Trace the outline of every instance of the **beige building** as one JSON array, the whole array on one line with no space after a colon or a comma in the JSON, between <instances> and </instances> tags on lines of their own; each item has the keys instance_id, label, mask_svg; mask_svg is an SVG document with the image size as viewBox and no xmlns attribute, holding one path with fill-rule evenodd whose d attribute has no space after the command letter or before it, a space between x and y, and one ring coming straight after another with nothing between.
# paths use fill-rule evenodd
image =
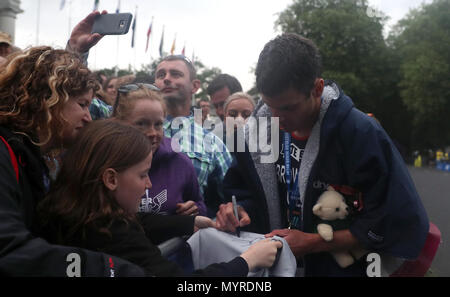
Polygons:
<instances>
[{"instance_id":1,"label":"beige building","mask_svg":"<svg viewBox=\"0 0 450 297\"><path fill-rule=\"evenodd\" d=\"M11 36L13 44L15 39L15 27L16 15L23 12L20 8L20 0L0 0L0 30L7 33Z\"/></svg>"}]
</instances>

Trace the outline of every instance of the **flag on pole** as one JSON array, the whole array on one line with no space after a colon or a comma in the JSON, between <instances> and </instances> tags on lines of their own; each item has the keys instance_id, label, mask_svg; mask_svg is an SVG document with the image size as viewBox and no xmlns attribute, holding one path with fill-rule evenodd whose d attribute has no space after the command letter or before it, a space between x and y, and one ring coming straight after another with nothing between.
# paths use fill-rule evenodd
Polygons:
<instances>
[{"instance_id":1,"label":"flag on pole","mask_svg":"<svg viewBox=\"0 0 450 297\"><path fill-rule=\"evenodd\" d=\"M193 49L191 62L194 63L195 58L194 49Z\"/></svg>"},{"instance_id":2,"label":"flag on pole","mask_svg":"<svg viewBox=\"0 0 450 297\"><path fill-rule=\"evenodd\" d=\"M173 55L175 50L176 38L176 33L174 39L171 49L171 55Z\"/></svg>"},{"instance_id":3,"label":"flag on pole","mask_svg":"<svg viewBox=\"0 0 450 297\"><path fill-rule=\"evenodd\" d=\"M147 33L147 38L145 52L147 52L149 43L149 41L152 29L153 18L152 16L152 20L149 26Z\"/></svg>"},{"instance_id":4,"label":"flag on pole","mask_svg":"<svg viewBox=\"0 0 450 297\"><path fill-rule=\"evenodd\" d=\"M65 5L65 0L61 0L60 5L60 10L63 10Z\"/></svg>"},{"instance_id":5,"label":"flag on pole","mask_svg":"<svg viewBox=\"0 0 450 297\"><path fill-rule=\"evenodd\" d=\"M164 35L164 25L163 28L161 39L159 48L160 56L161 58L163 55L163 51Z\"/></svg>"},{"instance_id":6,"label":"flag on pole","mask_svg":"<svg viewBox=\"0 0 450 297\"><path fill-rule=\"evenodd\" d=\"M136 5L134 20L133 18L132 29L132 34L131 47L134 48L135 36L136 23L137 15L137 7Z\"/></svg>"},{"instance_id":7,"label":"flag on pole","mask_svg":"<svg viewBox=\"0 0 450 297\"><path fill-rule=\"evenodd\" d=\"M95 0L94 5L93 11L98 10L99 4L99 0Z\"/></svg>"},{"instance_id":8,"label":"flag on pole","mask_svg":"<svg viewBox=\"0 0 450 297\"><path fill-rule=\"evenodd\" d=\"M116 9L116 13L119 13L120 11L120 2L122 1L118 0L118 4Z\"/></svg>"},{"instance_id":9,"label":"flag on pole","mask_svg":"<svg viewBox=\"0 0 450 297\"><path fill-rule=\"evenodd\" d=\"M185 44L184 45L181 53L184 57L185 55Z\"/></svg>"}]
</instances>

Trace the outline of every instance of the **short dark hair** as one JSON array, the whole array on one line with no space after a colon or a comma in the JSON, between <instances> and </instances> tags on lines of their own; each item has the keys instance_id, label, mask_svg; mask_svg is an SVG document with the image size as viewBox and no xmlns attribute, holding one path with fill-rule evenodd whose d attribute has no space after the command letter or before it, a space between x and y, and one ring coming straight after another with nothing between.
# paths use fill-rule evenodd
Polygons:
<instances>
[{"instance_id":1,"label":"short dark hair","mask_svg":"<svg viewBox=\"0 0 450 297\"><path fill-rule=\"evenodd\" d=\"M230 94L232 94L238 92L242 92L242 87L239 81L234 77L230 75L226 74L221 74L214 78L210 83L207 88L207 94L211 96L211 95L225 87L229 88Z\"/></svg>"},{"instance_id":2,"label":"short dark hair","mask_svg":"<svg viewBox=\"0 0 450 297\"><path fill-rule=\"evenodd\" d=\"M292 86L303 94L308 96L314 85L315 79L321 76L321 57L318 49L312 41L296 34L290 33L285 33L268 42L260 54L256 69L256 83L258 91L263 94L269 96L273 96L281 93Z\"/></svg>"},{"instance_id":3,"label":"short dark hair","mask_svg":"<svg viewBox=\"0 0 450 297\"><path fill-rule=\"evenodd\" d=\"M187 67L188 68L191 81L192 81L197 78L196 74L196 70L192 62L186 56L182 55L170 55L165 57L158 63L160 63L164 61L174 61L179 60L184 62Z\"/></svg>"}]
</instances>

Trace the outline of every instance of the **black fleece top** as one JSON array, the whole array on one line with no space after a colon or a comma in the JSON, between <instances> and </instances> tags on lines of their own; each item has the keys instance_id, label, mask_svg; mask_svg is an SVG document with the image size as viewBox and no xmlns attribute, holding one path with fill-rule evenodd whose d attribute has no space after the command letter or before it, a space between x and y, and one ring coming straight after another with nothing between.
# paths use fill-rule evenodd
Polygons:
<instances>
[{"instance_id":1,"label":"black fleece top","mask_svg":"<svg viewBox=\"0 0 450 297\"><path fill-rule=\"evenodd\" d=\"M8 143L11 148L18 163L19 181L17 181L15 172L8 149L4 143L0 140L0 276L42 276L63 277L67 276L67 256L72 253L78 254L81 258L81 276L110 276L109 259L113 260L115 264L115 276L143 276L144 272L140 267L129 262L109 255L71 246L63 246L50 244L38 236L36 218L36 206L44 196L46 190L44 178L47 174L47 169L41 156L39 147L35 145L26 137L13 133L10 129L0 126L0 134Z\"/></svg>"},{"instance_id":2,"label":"black fleece top","mask_svg":"<svg viewBox=\"0 0 450 297\"><path fill-rule=\"evenodd\" d=\"M187 276L179 266L163 257L159 249L156 245L172 237L178 236L189 235L193 233L195 217L176 215L170 216L147 213L138 213L136 221L115 220L109 229L110 234L102 233L92 230L87 230L84 239L79 236L74 236L68 244L105 253L122 258L140 266L145 270L147 276L173 277L174 276ZM196 276L227 277L245 277L248 273L248 266L245 260L241 257L237 257L228 263L213 264L202 270L197 270L192 274Z\"/></svg>"}]
</instances>

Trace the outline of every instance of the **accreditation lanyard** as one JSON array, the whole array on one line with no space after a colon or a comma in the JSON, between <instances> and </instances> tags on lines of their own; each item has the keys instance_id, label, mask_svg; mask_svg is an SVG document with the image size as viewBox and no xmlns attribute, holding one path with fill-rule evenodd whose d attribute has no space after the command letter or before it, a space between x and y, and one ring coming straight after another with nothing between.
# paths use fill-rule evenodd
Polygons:
<instances>
[{"instance_id":1,"label":"accreditation lanyard","mask_svg":"<svg viewBox=\"0 0 450 297\"><path fill-rule=\"evenodd\" d=\"M292 174L291 169L290 149L291 143L291 136L288 132L284 132L284 153L285 169L285 173L287 188L287 200L289 207L289 229L296 228L294 229L302 230L302 218L301 214L302 208L302 204L300 196L298 184L299 176L299 171L296 177L292 189L291 185Z\"/></svg>"}]
</instances>

